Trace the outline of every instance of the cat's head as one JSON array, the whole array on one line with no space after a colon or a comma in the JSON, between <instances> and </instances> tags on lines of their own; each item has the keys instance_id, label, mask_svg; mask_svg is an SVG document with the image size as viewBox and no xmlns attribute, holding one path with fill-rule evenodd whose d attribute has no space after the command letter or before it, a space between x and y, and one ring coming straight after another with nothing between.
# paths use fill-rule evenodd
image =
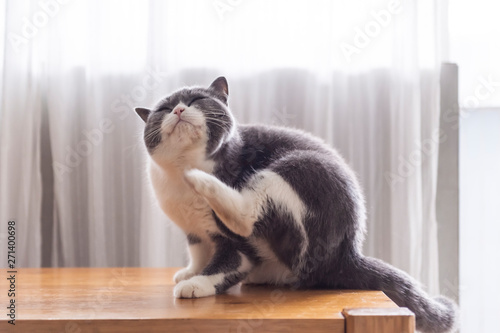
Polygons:
<instances>
[{"instance_id":1,"label":"cat's head","mask_svg":"<svg viewBox=\"0 0 500 333\"><path fill-rule=\"evenodd\" d=\"M174 159L191 151L204 151L207 157L214 154L231 135L234 129L234 120L227 105L228 95L228 85L225 77L218 77L208 88L196 87L190 87L181 89L159 101L153 109L135 108L137 114L145 121L144 140L149 153L155 161Z\"/></svg>"}]
</instances>

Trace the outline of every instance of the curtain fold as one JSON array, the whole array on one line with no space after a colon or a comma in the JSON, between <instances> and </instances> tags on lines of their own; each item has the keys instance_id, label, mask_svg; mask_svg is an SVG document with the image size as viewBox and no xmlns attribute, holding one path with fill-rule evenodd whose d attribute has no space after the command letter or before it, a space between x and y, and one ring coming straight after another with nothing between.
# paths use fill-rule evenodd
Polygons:
<instances>
[{"instance_id":1,"label":"curtain fold","mask_svg":"<svg viewBox=\"0 0 500 333\"><path fill-rule=\"evenodd\" d=\"M42 98L38 79L41 74L41 70L33 59L32 54L36 52L38 45L34 43L28 46L25 53L18 54L7 45L7 39L3 38L6 46L2 51L2 85L0 119L0 198L1 243L0 256L7 258L7 221L15 221L16 230L15 241L16 247L15 251L16 265L35 266L41 265L41 224L40 219L42 194L40 168L40 143L39 139L42 110ZM8 2L5 8L5 26L0 28L7 28L15 23L14 17L24 15L24 8L17 7ZM5 267L7 263L6 258L1 265Z\"/></svg>"},{"instance_id":2,"label":"curtain fold","mask_svg":"<svg viewBox=\"0 0 500 333\"><path fill-rule=\"evenodd\" d=\"M4 54L3 85L0 115L1 138L0 201L2 224L13 217L19 221L19 261L22 266L40 266L42 256L54 266L178 266L185 263L184 236L160 211L151 193L146 172L146 153L141 140L142 123L133 110L133 106L149 106L173 90L185 85L208 85L217 75L226 75L230 88L230 105L239 123L263 123L297 127L313 133L338 149L357 173L365 191L368 211L368 232L364 249L366 254L384 259L420 279L432 294L438 291L437 246L435 208L437 145L434 135L439 120L439 102L440 24L439 1L366 2L316 1L234 2L223 10L206 1L130 1L76 1L60 4L36 35L15 48L11 34L23 35L22 17L32 18L44 9L35 1L7 1ZM51 193L52 220L48 223L41 218L41 202ZM50 252L41 250L41 228L52 229ZM53 169L53 183L42 182L40 170L44 165ZM50 158L41 157L40 144L44 140L50 143ZM46 108L47 131L41 131L42 108Z\"/></svg>"}]
</instances>

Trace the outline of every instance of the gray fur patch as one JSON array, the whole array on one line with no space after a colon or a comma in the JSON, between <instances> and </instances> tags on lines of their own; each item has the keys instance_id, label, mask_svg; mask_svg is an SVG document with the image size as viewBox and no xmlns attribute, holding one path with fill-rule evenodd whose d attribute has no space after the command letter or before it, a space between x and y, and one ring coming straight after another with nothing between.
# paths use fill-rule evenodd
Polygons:
<instances>
[{"instance_id":1,"label":"gray fur patch","mask_svg":"<svg viewBox=\"0 0 500 333\"><path fill-rule=\"evenodd\" d=\"M201 238L193 234L189 233L187 236L188 244L192 245L201 243Z\"/></svg>"}]
</instances>

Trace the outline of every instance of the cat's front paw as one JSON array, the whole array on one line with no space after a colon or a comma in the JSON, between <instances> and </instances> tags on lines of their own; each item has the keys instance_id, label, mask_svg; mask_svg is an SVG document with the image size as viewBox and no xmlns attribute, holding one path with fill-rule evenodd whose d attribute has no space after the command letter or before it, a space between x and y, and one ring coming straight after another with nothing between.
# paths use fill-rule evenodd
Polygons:
<instances>
[{"instance_id":1,"label":"cat's front paw","mask_svg":"<svg viewBox=\"0 0 500 333\"><path fill-rule=\"evenodd\" d=\"M177 283L181 282L181 281L189 279L197 274L196 273L196 272L187 267L176 272L174 276L174 282Z\"/></svg>"},{"instance_id":2,"label":"cat's front paw","mask_svg":"<svg viewBox=\"0 0 500 333\"><path fill-rule=\"evenodd\" d=\"M177 284L174 288L174 297L179 298L196 298L210 296L215 295L216 291L215 288L209 278L205 276L194 276L188 280L182 281Z\"/></svg>"}]
</instances>

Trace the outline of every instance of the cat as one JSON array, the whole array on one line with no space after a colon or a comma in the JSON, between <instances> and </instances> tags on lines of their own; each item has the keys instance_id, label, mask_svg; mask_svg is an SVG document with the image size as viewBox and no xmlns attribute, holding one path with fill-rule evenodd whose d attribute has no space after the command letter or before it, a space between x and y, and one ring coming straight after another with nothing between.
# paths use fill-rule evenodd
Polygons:
<instances>
[{"instance_id":1,"label":"cat","mask_svg":"<svg viewBox=\"0 0 500 333\"><path fill-rule=\"evenodd\" d=\"M144 140L150 158L149 175L158 203L167 216L186 233L190 257L190 264L175 274L174 296L178 298L196 298L222 293L230 287L239 283L271 284L296 288L333 288L383 290L397 305L407 307L416 314L416 328L424 332L448 332L454 330L457 321L456 304L444 297L430 298L409 275L379 260L361 255L361 249L365 231L365 205L362 191L354 174L340 155L318 138L299 130L262 125L241 125L236 122L228 105L229 89L225 77L218 77L208 88L198 87L182 88L163 99L152 109L136 107L136 112L145 123Z\"/></svg>"}]
</instances>

